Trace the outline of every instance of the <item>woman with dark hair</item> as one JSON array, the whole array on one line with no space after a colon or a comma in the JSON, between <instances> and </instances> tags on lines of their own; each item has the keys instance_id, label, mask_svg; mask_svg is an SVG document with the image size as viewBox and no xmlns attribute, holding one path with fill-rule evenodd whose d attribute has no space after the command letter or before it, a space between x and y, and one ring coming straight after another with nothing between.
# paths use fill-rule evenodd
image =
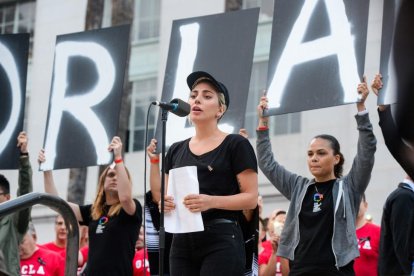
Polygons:
<instances>
[{"instance_id":1,"label":"woman with dark hair","mask_svg":"<svg viewBox=\"0 0 414 276\"><path fill-rule=\"evenodd\" d=\"M132 198L132 183L129 172L123 162L122 155L122 143L119 137L114 136L107 150L114 152L114 163L103 171L99 179L98 186L98 191L93 204L81 206L73 203L69 203L76 216L77 219L81 225L87 225L89 228L89 247L87 267L85 271L86 275L132 275L132 262L135 252L135 245L142 222L142 208L140 204L137 200ZM44 171L44 178L45 192L58 196L51 171ZM45 157L43 149L39 155L38 162L45 162Z\"/></svg>"},{"instance_id":2,"label":"woman with dark hair","mask_svg":"<svg viewBox=\"0 0 414 276\"><path fill-rule=\"evenodd\" d=\"M276 161L272 152L268 127L268 117L263 117L263 109L267 108L267 97L262 97L258 108L259 120L257 146L258 162L262 171L271 182L290 202L289 208L276 255L290 259L290 275L354 275L353 266L353 260L359 256L355 226L355 221L362 196L369 182L374 160L374 154L376 150L376 141L364 103L368 94L368 88L366 82L359 84L357 91L361 94L361 101L357 103L358 113L355 117L358 125L359 135L357 153L352 165L351 169L347 175L342 176L344 160L337 139L330 135L318 135L311 140L307 152L307 161L309 170L313 177L309 178L298 175L287 170Z\"/></svg>"},{"instance_id":3,"label":"woman with dark hair","mask_svg":"<svg viewBox=\"0 0 414 276\"><path fill-rule=\"evenodd\" d=\"M218 127L218 123L228 108L230 99L226 86L205 72L200 71L191 73L187 78L187 83L190 90L190 96L188 102L192 108L188 118L195 127L195 136L173 144L168 151L166 158L166 180L172 174L174 169L187 167L195 170L199 186L199 194L188 194L182 200L174 199L170 196L165 196L165 212L174 212L176 205L183 204L190 212L201 213L205 231L174 234L170 254L170 275L243 275L245 267L245 242L243 238L240 222L243 215L242 210L256 209L258 194L257 163L253 148L247 139L238 134L230 134L222 132ZM150 153L156 148L154 143L150 149Z\"/></svg>"}]
</instances>

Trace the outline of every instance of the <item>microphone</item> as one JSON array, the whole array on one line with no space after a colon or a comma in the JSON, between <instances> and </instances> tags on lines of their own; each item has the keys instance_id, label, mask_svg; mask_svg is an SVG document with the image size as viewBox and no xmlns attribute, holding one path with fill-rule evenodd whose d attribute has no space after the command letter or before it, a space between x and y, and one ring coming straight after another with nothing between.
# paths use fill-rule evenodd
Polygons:
<instances>
[{"instance_id":1,"label":"microphone","mask_svg":"<svg viewBox=\"0 0 414 276\"><path fill-rule=\"evenodd\" d=\"M156 101L152 102L153 105L156 105L160 107L165 110L169 111L174 114L180 117L184 117L188 115L190 112L191 107L190 106L187 102L182 101L181 99L176 98L172 100L169 103Z\"/></svg>"}]
</instances>

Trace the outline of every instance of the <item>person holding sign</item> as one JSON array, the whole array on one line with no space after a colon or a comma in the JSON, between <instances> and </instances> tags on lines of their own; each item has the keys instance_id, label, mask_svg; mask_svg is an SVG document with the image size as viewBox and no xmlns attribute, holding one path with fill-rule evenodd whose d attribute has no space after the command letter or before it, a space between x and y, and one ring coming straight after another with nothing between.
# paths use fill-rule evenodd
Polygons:
<instances>
[{"instance_id":1,"label":"person holding sign","mask_svg":"<svg viewBox=\"0 0 414 276\"><path fill-rule=\"evenodd\" d=\"M103 171L99 179L97 195L93 204L81 206L73 203L69 203L77 218L80 224L89 226L89 251L88 262L86 270L86 275L132 275L132 262L135 252L135 245L142 222L142 208L139 202L132 198L132 182L128 171L123 162L122 155L122 143L119 137L114 136L107 150L114 152L114 162ZM51 171L44 171L44 183L46 192L54 195L58 195ZM38 161L41 163L45 161L44 151L42 150L39 155Z\"/></svg>"},{"instance_id":2,"label":"person holding sign","mask_svg":"<svg viewBox=\"0 0 414 276\"><path fill-rule=\"evenodd\" d=\"M263 110L267 108L268 99L263 95L258 106L259 124L257 130L257 150L259 167L271 182L290 202L289 210L279 243L277 255L290 259L290 275L354 275L353 266L353 261L359 254L356 232L355 221L363 194L369 182L374 162L374 154L376 150L376 141L365 105L365 101L368 95L368 88L364 77L364 82L358 85L357 91L360 95L360 101L356 104L358 113L355 117L357 122L359 134L357 152L348 175L342 176L344 158L340 150L340 145L335 137L325 134L316 136L311 140L307 152L307 162L312 178L303 177L287 170L276 161L273 154L269 137L268 118L263 116Z\"/></svg>"},{"instance_id":3,"label":"person holding sign","mask_svg":"<svg viewBox=\"0 0 414 276\"><path fill-rule=\"evenodd\" d=\"M414 259L414 194L414 184L413 180L414 174L414 152L413 148L406 144L401 135L393 119L390 105L378 105L379 123L384 139L386 145L391 154L404 170L408 174L394 191L388 196L383 209L381 228L382 228L380 242L379 262L378 270L380 275L409 275L413 267ZM378 96L383 85L381 74L376 74L371 86L374 93ZM400 218L405 218L402 224Z\"/></svg>"},{"instance_id":4,"label":"person holding sign","mask_svg":"<svg viewBox=\"0 0 414 276\"><path fill-rule=\"evenodd\" d=\"M170 275L243 275L245 267L245 252L244 241L239 222L243 209L254 209L257 205L258 192L257 163L254 151L248 140L238 134L230 134L222 132L218 127L218 123L228 108L229 104L229 94L227 88L207 72L198 71L190 74L187 78L187 84L191 91L188 102L192 108L189 117L190 122L195 126L195 135L183 141L175 143L169 149L166 158L166 179L171 178L175 169L194 168L195 172L188 174L189 179L195 176L199 189L199 194L188 194L181 200L175 199L171 196L165 196L165 209L166 215L175 212L182 205L193 214L201 214L204 230L195 232L179 233L174 233L170 256ZM175 183L184 189L186 182Z\"/></svg>"},{"instance_id":5,"label":"person holding sign","mask_svg":"<svg viewBox=\"0 0 414 276\"><path fill-rule=\"evenodd\" d=\"M31 208L27 208L22 210L0 218L0 249L3 253L7 271L12 275L20 275L20 262L18 248L27 230L30 217ZM20 165L19 170L19 180L17 192L17 197L28 193L32 191L32 170L29 158L28 147L28 140L26 132L20 132L17 138L17 146L20 150L20 157L19 161ZM10 184L4 175L0 174L0 204L11 199L10 192Z\"/></svg>"},{"instance_id":6,"label":"person holding sign","mask_svg":"<svg viewBox=\"0 0 414 276\"><path fill-rule=\"evenodd\" d=\"M404 142L403 138L398 129L394 121L390 105L378 105L379 124L384 138L384 141L389 151L395 159L409 176L414 180L414 149L406 143ZM371 87L374 93L378 96L383 86L381 74L376 74L372 82Z\"/></svg>"}]
</instances>

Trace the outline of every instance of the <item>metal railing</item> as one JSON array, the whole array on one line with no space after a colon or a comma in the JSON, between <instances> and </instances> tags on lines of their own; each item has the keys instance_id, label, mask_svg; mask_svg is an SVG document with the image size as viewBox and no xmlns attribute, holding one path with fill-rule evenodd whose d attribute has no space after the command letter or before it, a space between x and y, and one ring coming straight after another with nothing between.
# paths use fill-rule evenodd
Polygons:
<instances>
[{"instance_id":1,"label":"metal railing","mask_svg":"<svg viewBox=\"0 0 414 276\"><path fill-rule=\"evenodd\" d=\"M36 204L41 204L49 207L59 213L64 218L67 230L67 238L66 257L65 276L72 276L77 275L77 270L79 246L79 232L78 223L75 215L68 203L59 197L42 193L30 193L18 197L15 199L0 204L0 218L22 209L29 208Z\"/></svg>"}]
</instances>

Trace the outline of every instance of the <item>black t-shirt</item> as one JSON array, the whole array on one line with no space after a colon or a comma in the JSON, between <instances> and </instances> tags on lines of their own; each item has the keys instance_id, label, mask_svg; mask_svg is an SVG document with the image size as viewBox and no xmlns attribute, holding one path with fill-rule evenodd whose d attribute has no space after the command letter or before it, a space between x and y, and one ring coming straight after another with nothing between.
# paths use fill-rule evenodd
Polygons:
<instances>
[{"instance_id":1,"label":"black t-shirt","mask_svg":"<svg viewBox=\"0 0 414 276\"><path fill-rule=\"evenodd\" d=\"M316 183L309 186L304 198L299 216L299 222L300 240L298 245L295 250L295 256L291 268L291 272L296 273L312 273L322 268L332 268L336 270L335 265L335 259L332 248L332 244L334 217L334 207L333 203L332 190L335 179L329 181Z\"/></svg>"},{"instance_id":2,"label":"black t-shirt","mask_svg":"<svg viewBox=\"0 0 414 276\"><path fill-rule=\"evenodd\" d=\"M196 155L192 153L189 147L189 139L179 142L173 144L168 151L166 158L166 169L167 173L171 169L189 166L196 166L198 177L200 194L223 196L238 194L240 191L236 175L250 168L257 173L257 162L253 148L247 139L237 134L228 134L221 144L213 150L201 155ZM207 220L217 218L237 219L240 215L240 211L236 211L213 209L202 212L203 220Z\"/></svg>"},{"instance_id":3,"label":"black t-shirt","mask_svg":"<svg viewBox=\"0 0 414 276\"><path fill-rule=\"evenodd\" d=\"M99 220L93 220L91 216L91 205L80 206L80 210L83 221L81 224L89 226L89 248L87 270L87 275L122 275L129 276L133 274L132 266L132 262L135 252L135 245L142 222L142 207L138 201L134 199L136 206L136 211L132 216L128 215L122 208L117 216L110 217L103 215ZM110 206L106 206L105 215L108 211Z\"/></svg>"}]
</instances>

